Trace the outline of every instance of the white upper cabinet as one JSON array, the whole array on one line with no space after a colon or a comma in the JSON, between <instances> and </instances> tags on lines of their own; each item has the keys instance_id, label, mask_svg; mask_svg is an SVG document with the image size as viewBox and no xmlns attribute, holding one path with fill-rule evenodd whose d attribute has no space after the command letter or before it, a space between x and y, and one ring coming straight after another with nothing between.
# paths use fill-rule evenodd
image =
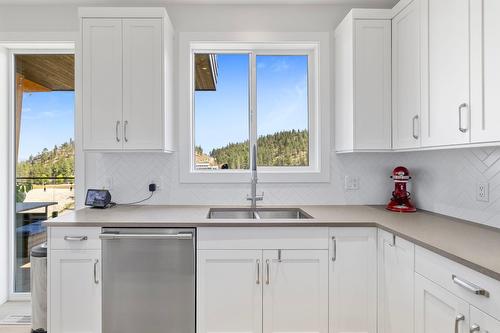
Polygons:
<instances>
[{"instance_id":1,"label":"white upper cabinet","mask_svg":"<svg viewBox=\"0 0 500 333\"><path fill-rule=\"evenodd\" d=\"M469 0L421 0L422 10L422 24L424 35L429 40L422 45L429 45L422 50L425 56L422 69L423 73L428 73L427 86L423 93L423 106L421 118L422 146L440 146L470 143L470 106L469 89L470 85L469 70Z\"/></svg>"},{"instance_id":2,"label":"white upper cabinet","mask_svg":"<svg viewBox=\"0 0 500 333\"><path fill-rule=\"evenodd\" d=\"M380 229L378 231L378 333L390 333L413 332L414 322L414 262L415 249L414 244Z\"/></svg>"},{"instance_id":3,"label":"white upper cabinet","mask_svg":"<svg viewBox=\"0 0 500 333\"><path fill-rule=\"evenodd\" d=\"M500 1L496 0L470 1L471 11L471 97L471 141L475 143L500 141L500 95L499 91L500 83L500 39L499 35L500 27Z\"/></svg>"},{"instance_id":4,"label":"white upper cabinet","mask_svg":"<svg viewBox=\"0 0 500 333\"><path fill-rule=\"evenodd\" d=\"M82 88L83 118L83 130L84 148L89 149L121 149L122 128L121 124L122 118L122 92L121 88L122 76L122 24L121 19L93 19L89 18L82 21L82 35L83 41L81 49L82 59L82 76L83 84Z\"/></svg>"},{"instance_id":5,"label":"white upper cabinet","mask_svg":"<svg viewBox=\"0 0 500 333\"><path fill-rule=\"evenodd\" d=\"M377 333L377 228L330 228L330 239L331 237L329 286L330 302L330 328L329 333Z\"/></svg>"},{"instance_id":6,"label":"white upper cabinet","mask_svg":"<svg viewBox=\"0 0 500 333\"><path fill-rule=\"evenodd\" d=\"M81 68L82 92L83 145L85 150L104 151L173 151L172 92L172 67L173 29L164 8L81 8L80 13L82 30L81 35L82 41L80 49L82 60Z\"/></svg>"},{"instance_id":7,"label":"white upper cabinet","mask_svg":"<svg viewBox=\"0 0 500 333\"><path fill-rule=\"evenodd\" d=\"M328 250L281 250L279 255L277 250L263 250L263 257L263 280L264 284L263 297L263 333L291 332L301 333L328 333Z\"/></svg>"},{"instance_id":8,"label":"white upper cabinet","mask_svg":"<svg viewBox=\"0 0 500 333\"><path fill-rule=\"evenodd\" d=\"M420 0L415 0L392 19L392 80L393 84L392 89L392 125L393 149L403 149L416 148L420 147L420 120L421 100L420 35Z\"/></svg>"},{"instance_id":9,"label":"white upper cabinet","mask_svg":"<svg viewBox=\"0 0 500 333\"><path fill-rule=\"evenodd\" d=\"M368 15L369 12L362 10L352 10L337 28L334 35L335 43L335 143L337 152L370 151L383 151L392 149L391 136L391 28L390 11L377 11L375 15Z\"/></svg>"}]
</instances>

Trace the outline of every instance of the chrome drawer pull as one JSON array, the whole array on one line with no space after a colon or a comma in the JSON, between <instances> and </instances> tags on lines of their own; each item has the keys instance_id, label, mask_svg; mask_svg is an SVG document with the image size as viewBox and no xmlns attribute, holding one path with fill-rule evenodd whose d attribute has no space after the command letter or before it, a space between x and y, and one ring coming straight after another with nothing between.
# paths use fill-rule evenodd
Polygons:
<instances>
[{"instance_id":1,"label":"chrome drawer pull","mask_svg":"<svg viewBox=\"0 0 500 333\"><path fill-rule=\"evenodd\" d=\"M260 259L257 259L256 262L257 271L257 275L256 284L259 285L260 283Z\"/></svg>"},{"instance_id":2,"label":"chrome drawer pull","mask_svg":"<svg viewBox=\"0 0 500 333\"><path fill-rule=\"evenodd\" d=\"M470 329L470 333L479 332L481 331L479 330L481 330L479 325L475 324L471 326Z\"/></svg>"},{"instance_id":3,"label":"chrome drawer pull","mask_svg":"<svg viewBox=\"0 0 500 333\"><path fill-rule=\"evenodd\" d=\"M477 295L486 296L484 297L489 297L490 295L488 291L474 284L460 278L455 275L452 275L452 279L454 283L467 290Z\"/></svg>"},{"instance_id":4,"label":"chrome drawer pull","mask_svg":"<svg viewBox=\"0 0 500 333\"><path fill-rule=\"evenodd\" d=\"M64 236L64 240L69 241L84 241L88 240L88 237L86 236Z\"/></svg>"},{"instance_id":5,"label":"chrome drawer pull","mask_svg":"<svg viewBox=\"0 0 500 333\"><path fill-rule=\"evenodd\" d=\"M97 278L97 266L99 262L99 261L97 258L94 262L94 282L95 284L99 284L99 280Z\"/></svg>"},{"instance_id":6,"label":"chrome drawer pull","mask_svg":"<svg viewBox=\"0 0 500 333\"><path fill-rule=\"evenodd\" d=\"M454 332L457 333L459 333L459 328L458 328L460 320L461 321L465 321L465 316L462 314L457 314L456 318L455 319L455 328Z\"/></svg>"},{"instance_id":7,"label":"chrome drawer pull","mask_svg":"<svg viewBox=\"0 0 500 333\"><path fill-rule=\"evenodd\" d=\"M332 253L333 251L331 260L334 262L336 261L337 257L337 246L336 237L332 237L332 248L333 246Z\"/></svg>"},{"instance_id":8,"label":"chrome drawer pull","mask_svg":"<svg viewBox=\"0 0 500 333\"><path fill-rule=\"evenodd\" d=\"M266 263L266 284L269 285L270 283L270 262L267 258Z\"/></svg>"},{"instance_id":9,"label":"chrome drawer pull","mask_svg":"<svg viewBox=\"0 0 500 333\"><path fill-rule=\"evenodd\" d=\"M108 233L103 233L98 236L102 240L126 239L131 239L154 240L164 240L168 239L183 240L193 240L193 233L162 234L130 234Z\"/></svg>"}]
</instances>

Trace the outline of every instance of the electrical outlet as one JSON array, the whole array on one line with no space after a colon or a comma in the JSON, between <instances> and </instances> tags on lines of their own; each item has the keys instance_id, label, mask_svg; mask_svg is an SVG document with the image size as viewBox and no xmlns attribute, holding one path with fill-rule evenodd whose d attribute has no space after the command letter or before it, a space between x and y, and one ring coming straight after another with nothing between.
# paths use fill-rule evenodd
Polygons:
<instances>
[{"instance_id":1,"label":"electrical outlet","mask_svg":"<svg viewBox=\"0 0 500 333\"><path fill-rule=\"evenodd\" d=\"M359 190L360 184L360 182L359 177L349 176L345 176L344 183L344 189L347 191Z\"/></svg>"},{"instance_id":2,"label":"electrical outlet","mask_svg":"<svg viewBox=\"0 0 500 333\"><path fill-rule=\"evenodd\" d=\"M159 191L163 189L163 178L161 177L155 177L157 178L153 178L149 181L148 185L151 184L155 184L156 186L156 191Z\"/></svg>"},{"instance_id":3,"label":"electrical outlet","mask_svg":"<svg viewBox=\"0 0 500 333\"><path fill-rule=\"evenodd\" d=\"M476 186L476 200L479 201L485 202L489 202L489 183L477 183Z\"/></svg>"}]
</instances>

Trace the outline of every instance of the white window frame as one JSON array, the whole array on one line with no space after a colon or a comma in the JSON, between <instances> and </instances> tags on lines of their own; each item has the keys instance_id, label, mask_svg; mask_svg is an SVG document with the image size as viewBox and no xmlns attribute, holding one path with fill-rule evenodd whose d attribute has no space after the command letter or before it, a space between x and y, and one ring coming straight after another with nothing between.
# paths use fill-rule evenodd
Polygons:
<instances>
[{"instance_id":1,"label":"white window frame","mask_svg":"<svg viewBox=\"0 0 500 333\"><path fill-rule=\"evenodd\" d=\"M245 34L245 37L238 37L239 33L227 34L228 33L206 34L212 37L199 38L200 34L183 33L180 39L179 72L180 94L179 98L180 114L180 183L244 183L250 180L250 170L196 170L194 158L195 141L194 119L195 115L194 104L194 54L199 53L240 53L249 54L249 139L251 143L257 141L257 124L258 110L256 113L256 57L260 55L308 55L308 122L309 144L309 166L283 167L258 167L259 177L259 182L268 183L280 183L297 182L304 183L329 181L329 126L325 126L329 121L328 113L322 109L330 103L320 100L320 79L325 77L320 76L320 65L329 68L329 64L320 55L320 45L328 44L328 38L321 34L301 34L308 37L304 39L290 33L271 34L267 38L278 35L281 39L261 40L255 43L256 39L244 40L249 38L251 34ZM213 35L217 35L217 42L212 39ZM250 153L250 165L253 160ZM198 39L192 36L198 34Z\"/></svg>"},{"instance_id":2,"label":"white window frame","mask_svg":"<svg viewBox=\"0 0 500 333\"><path fill-rule=\"evenodd\" d=\"M15 56L25 54L75 54L75 42L24 42L16 43L10 42L1 45L8 49L8 63L9 107L9 131L8 140L9 168L8 172L9 176L8 183L8 210L9 254L8 281L8 300L13 301L29 301L31 298L31 292L17 292L14 290L15 286L15 258L16 254L15 241L16 235L14 225L16 221L15 202L15 180L16 176L15 145L15 106L16 100L15 96L16 92L15 67ZM75 104L75 120L77 117ZM78 178L75 170L75 180ZM75 188L79 185L75 181ZM76 86L75 88L75 96L76 94ZM75 152L75 160L76 158L76 150Z\"/></svg>"}]
</instances>

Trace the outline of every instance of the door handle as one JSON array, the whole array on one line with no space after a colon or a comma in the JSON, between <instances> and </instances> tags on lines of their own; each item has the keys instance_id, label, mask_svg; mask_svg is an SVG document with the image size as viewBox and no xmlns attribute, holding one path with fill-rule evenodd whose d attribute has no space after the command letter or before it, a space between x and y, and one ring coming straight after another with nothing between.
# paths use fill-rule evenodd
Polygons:
<instances>
[{"instance_id":1,"label":"door handle","mask_svg":"<svg viewBox=\"0 0 500 333\"><path fill-rule=\"evenodd\" d=\"M127 133L128 120L125 120L124 123L124 141L127 142L128 142Z\"/></svg>"},{"instance_id":2,"label":"door handle","mask_svg":"<svg viewBox=\"0 0 500 333\"><path fill-rule=\"evenodd\" d=\"M69 241L84 241L88 240L88 237L86 236L64 236L64 240Z\"/></svg>"},{"instance_id":3,"label":"door handle","mask_svg":"<svg viewBox=\"0 0 500 333\"><path fill-rule=\"evenodd\" d=\"M418 139L419 137L419 133L416 132L416 122L418 121L419 117L420 116L416 115L412 118L412 135L414 139Z\"/></svg>"},{"instance_id":4,"label":"door handle","mask_svg":"<svg viewBox=\"0 0 500 333\"><path fill-rule=\"evenodd\" d=\"M269 285L270 283L270 262L268 258L266 261L266 284Z\"/></svg>"},{"instance_id":5,"label":"door handle","mask_svg":"<svg viewBox=\"0 0 500 333\"><path fill-rule=\"evenodd\" d=\"M256 262L257 271L257 275L256 284L259 285L260 283L260 263L261 265L260 259L257 259Z\"/></svg>"},{"instance_id":6,"label":"door handle","mask_svg":"<svg viewBox=\"0 0 500 333\"><path fill-rule=\"evenodd\" d=\"M467 290L477 295L480 295L488 298L490 295L488 291L472 283L460 278L456 275L452 275L452 279L454 283Z\"/></svg>"},{"instance_id":7,"label":"door handle","mask_svg":"<svg viewBox=\"0 0 500 333\"><path fill-rule=\"evenodd\" d=\"M462 120L462 111L468 107L468 105L467 103L464 103L460 104L458 109L459 117L459 131L463 132L461 133L466 133L468 129L467 127L463 127Z\"/></svg>"},{"instance_id":8,"label":"door handle","mask_svg":"<svg viewBox=\"0 0 500 333\"><path fill-rule=\"evenodd\" d=\"M454 332L457 333L459 333L459 327L458 329L459 323L460 321L464 321L465 320L465 316L462 314L457 314L457 316L455 318L455 328Z\"/></svg>"},{"instance_id":9,"label":"door handle","mask_svg":"<svg viewBox=\"0 0 500 333\"><path fill-rule=\"evenodd\" d=\"M115 137L117 142L120 142L119 133L119 129L120 121L118 121L116 122L115 131Z\"/></svg>"},{"instance_id":10,"label":"door handle","mask_svg":"<svg viewBox=\"0 0 500 333\"><path fill-rule=\"evenodd\" d=\"M336 237L332 237L332 257L331 259L334 263L336 261L337 255Z\"/></svg>"},{"instance_id":11,"label":"door handle","mask_svg":"<svg viewBox=\"0 0 500 333\"><path fill-rule=\"evenodd\" d=\"M94 282L95 284L99 284L99 280L97 278L97 266L99 262L99 261L97 258L94 262L94 267L93 265L94 269L93 273L94 275Z\"/></svg>"}]
</instances>

